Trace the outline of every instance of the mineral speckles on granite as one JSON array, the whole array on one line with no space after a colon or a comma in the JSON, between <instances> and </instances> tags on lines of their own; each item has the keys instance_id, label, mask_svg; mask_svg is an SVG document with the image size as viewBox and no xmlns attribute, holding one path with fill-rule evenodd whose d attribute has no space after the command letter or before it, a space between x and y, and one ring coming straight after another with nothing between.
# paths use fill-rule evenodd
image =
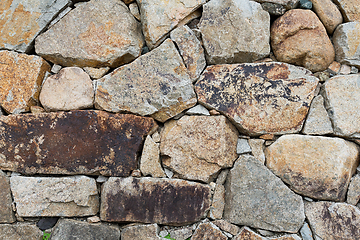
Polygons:
<instances>
[{"instance_id":1,"label":"mineral speckles on granite","mask_svg":"<svg viewBox=\"0 0 360 240\"><path fill-rule=\"evenodd\" d=\"M0 223L12 223L16 221L12 208L12 199L10 187L10 182L8 177L5 173L0 170L0 190L1 188L0 197Z\"/></svg>"}]
</instances>

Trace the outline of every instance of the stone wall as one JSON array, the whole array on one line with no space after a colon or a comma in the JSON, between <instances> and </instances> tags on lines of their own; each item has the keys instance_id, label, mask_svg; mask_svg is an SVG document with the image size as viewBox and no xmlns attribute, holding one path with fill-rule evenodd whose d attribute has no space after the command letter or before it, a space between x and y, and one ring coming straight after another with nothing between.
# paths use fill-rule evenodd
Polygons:
<instances>
[{"instance_id":1,"label":"stone wall","mask_svg":"<svg viewBox=\"0 0 360 240\"><path fill-rule=\"evenodd\" d=\"M89 0L1 0L0 8L0 155L0 239L47 239L68 239L151 240L155 239L198 240L210 239L257 240L319 240L360 239L360 176L358 172L360 144L360 73L360 4L354 0L209 0Z\"/></svg>"}]
</instances>

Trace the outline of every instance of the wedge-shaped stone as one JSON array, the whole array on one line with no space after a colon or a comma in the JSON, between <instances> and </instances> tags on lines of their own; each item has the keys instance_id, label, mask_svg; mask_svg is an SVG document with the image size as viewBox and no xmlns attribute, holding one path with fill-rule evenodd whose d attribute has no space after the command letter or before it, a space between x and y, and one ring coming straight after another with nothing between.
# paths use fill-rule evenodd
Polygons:
<instances>
[{"instance_id":1,"label":"wedge-shaped stone","mask_svg":"<svg viewBox=\"0 0 360 240\"><path fill-rule=\"evenodd\" d=\"M228 239L215 224L208 222L204 223L200 223L191 238L193 240L201 240L205 239L210 240L226 240Z\"/></svg>"},{"instance_id":2,"label":"wedge-shaped stone","mask_svg":"<svg viewBox=\"0 0 360 240\"><path fill-rule=\"evenodd\" d=\"M92 0L89 2L81 3L47 31L36 38L35 47L37 54L54 63L64 66L93 67L117 67L133 60L141 54L141 49L144 43L140 25L130 12L128 8L122 1L114 0Z\"/></svg>"},{"instance_id":3,"label":"wedge-shaped stone","mask_svg":"<svg viewBox=\"0 0 360 240\"><path fill-rule=\"evenodd\" d=\"M188 74L185 66L175 46L171 40L166 40L163 44L149 53L142 56L130 64L121 67L109 74L98 80L97 89L95 96L95 107L112 112L122 112L124 111L138 114L143 116L150 115L159 121L163 122L170 118L195 105L197 101L191 80Z\"/></svg>"},{"instance_id":4,"label":"wedge-shaped stone","mask_svg":"<svg viewBox=\"0 0 360 240\"><path fill-rule=\"evenodd\" d=\"M156 125L154 119L131 115L111 114L100 111L83 111L79 111L4 116L0 118L0 128L1 132L0 139L0 169L30 174L100 174L108 176L129 176L132 170L137 169L137 158L145 135L149 134Z\"/></svg>"},{"instance_id":5,"label":"wedge-shaped stone","mask_svg":"<svg viewBox=\"0 0 360 240\"><path fill-rule=\"evenodd\" d=\"M0 239L5 240L29 240L31 239L38 240L42 239L43 233L35 224L27 223L18 223L16 224L0 224Z\"/></svg>"},{"instance_id":6,"label":"wedge-shaped stone","mask_svg":"<svg viewBox=\"0 0 360 240\"><path fill-rule=\"evenodd\" d=\"M0 170L0 190L1 188L0 197L0 223L12 223L16 221L12 208L12 200L10 187L10 183L9 179L5 173Z\"/></svg>"},{"instance_id":7,"label":"wedge-shaped stone","mask_svg":"<svg viewBox=\"0 0 360 240\"><path fill-rule=\"evenodd\" d=\"M315 199L339 201L344 201L348 186L352 175L354 174L359 163L359 148L355 143L344 140L340 138L332 138L317 136L293 135L286 135L281 137L274 143L266 149L266 166L270 169L285 182L288 183L293 190L298 193Z\"/></svg>"},{"instance_id":8,"label":"wedge-shaped stone","mask_svg":"<svg viewBox=\"0 0 360 240\"><path fill-rule=\"evenodd\" d=\"M71 2L70 0L35 0L37 1L29 0L2 0L0 6L0 49L14 50L20 52L28 52L32 49L32 45L35 38L40 32L42 32L51 21L61 10L66 8Z\"/></svg>"},{"instance_id":9,"label":"wedge-shaped stone","mask_svg":"<svg viewBox=\"0 0 360 240\"><path fill-rule=\"evenodd\" d=\"M0 82L1 86L0 91L0 103L3 109L9 113L19 113L28 111L31 105L35 105L38 100L39 93L41 84L47 72L50 72L50 65L40 57L27 55L9 51L0 51Z\"/></svg>"},{"instance_id":10,"label":"wedge-shaped stone","mask_svg":"<svg viewBox=\"0 0 360 240\"><path fill-rule=\"evenodd\" d=\"M237 64L231 65L217 65L207 67L195 87L198 96L199 102L209 108L213 108L221 112L232 120L236 125L240 131L250 135L295 133L300 131L307 114L309 107L318 83L318 79L312 75L310 71L284 63L274 62L270 63Z\"/></svg>"},{"instance_id":11,"label":"wedge-shaped stone","mask_svg":"<svg viewBox=\"0 0 360 240\"><path fill-rule=\"evenodd\" d=\"M11 190L13 195L16 206L17 214L22 217L55 216L84 216L97 214L99 207L99 201L98 192L95 179L84 176L58 177L34 177L12 176L10 179Z\"/></svg>"},{"instance_id":12,"label":"wedge-shaped stone","mask_svg":"<svg viewBox=\"0 0 360 240\"><path fill-rule=\"evenodd\" d=\"M347 194L347 198L346 202L353 205L357 205L360 199L360 175L358 174L356 174L356 175L352 177L350 182Z\"/></svg>"},{"instance_id":13,"label":"wedge-shaped stone","mask_svg":"<svg viewBox=\"0 0 360 240\"><path fill-rule=\"evenodd\" d=\"M260 235L256 233L247 227L243 227L240 231L238 235L237 235L232 239L237 240L268 240L267 238L263 237Z\"/></svg>"},{"instance_id":14,"label":"wedge-shaped stone","mask_svg":"<svg viewBox=\"0 0 360 240\"><path fill-rule=\"evenodd\" d=\"M224 219L236 224L273 231L295 233L301 228L305 218L304 211L304 205L301 197L292 192L286 185L258 160L254 157L249 155L241 155L235 163L233 168L229 172L225 186L226 187Z\"/></svg>"},{"instance_id":15,"label":"wedge-shaped stone","mask_svg":"<svg viewBox=\"0 0 360 240\"><path fill-rule=\"evenodd\" d=\"M206 182L210 182L222 168L232 167L233 163L237 159L236 149L237 145L238 133L234 126L223 116L185 116L178 120L172 120L166 123L161 135L160 153L161 151L163 165L178 173L183 178L193 180L198 180Z\"/></svg>"},{"instance_id":16,"label":"wedge-shaped stone","mask_svg":"<svg viewBox=\"0 0 360 240\"><path fill-rule=\"evenodd\" d=\"M211 201L211 191L208 185L176 179L166 179L150 178L146 177L142 178L111 178L104 184L101 195L102 199L100 212L100 216L103 221L116 222L137 222L167 224L183 224L198 221L205 216L210 207Z\"/></svg>"}]
</instances>

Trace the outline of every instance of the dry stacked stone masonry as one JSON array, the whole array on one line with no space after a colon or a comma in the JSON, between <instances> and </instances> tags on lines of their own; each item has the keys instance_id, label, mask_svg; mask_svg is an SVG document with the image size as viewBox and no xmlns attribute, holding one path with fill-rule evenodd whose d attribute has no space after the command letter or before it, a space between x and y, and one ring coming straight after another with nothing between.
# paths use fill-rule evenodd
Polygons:
<instances>
[{"instance_id":1,"label":"dry stacked stone masonry","mask_svg":"<svg viewBox=\"0 0 360 240\"><path fill-rule=\"evenodd\" d=\"M51 240L83 239L132 240L228 240L360 240L360 100L360 2L355 0L91 0L1 0L0 5L0 228L0 240L39 240L49 236Z\"/></svg>"}]
</instances>

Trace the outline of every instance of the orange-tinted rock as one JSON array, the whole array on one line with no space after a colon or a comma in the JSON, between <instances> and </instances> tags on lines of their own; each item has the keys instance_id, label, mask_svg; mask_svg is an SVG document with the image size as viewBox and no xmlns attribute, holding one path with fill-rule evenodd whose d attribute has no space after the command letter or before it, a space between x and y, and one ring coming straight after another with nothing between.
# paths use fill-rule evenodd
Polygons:
<instances>
[{"instance_id":1,"label":"orange-tinted rock","mask_svg":"<svg viewBox=\"0 0 360 240\"><path fill-rule=\"evenodd\" d=\"M19 113L28 111L31 105L35 105L38 100L39 93L41 84L47 72L50 72L50 65L40 57L27 55L9 51L0 51L0 82L1 86L0 91L0 105L9 113Z\"/></svg>"},{"instance_id":2,"label":"orange-tinted rock","mask_svg":"<svg viewBox=\"0 0 360 240\"><path fill-rule=\"evenodd\" d=\"M344 18L346 22L351 22L355 21L359 22L360 20L360 5L358 1L359 0L334 0L334 3L337 4L340 10L343 14Z\"/></svg>"},{"instance_id":3,"label":"orange-tinted rock","mask_svg":"<svg viewBox=\"0 0 360 240\"><path fill-rule=\"evenodd\" d=\"M137 157L145 135L149 134L156 124L152 118L141 117L132 115L111 114L100 111L75 111L71 112L62 112L4 116L0 118L0 128L2 133L0 137L0 169L14 171L29 174L98 174L114 176L129 176L131 171L137 168Z\"/></svg>"}]
</instances>

